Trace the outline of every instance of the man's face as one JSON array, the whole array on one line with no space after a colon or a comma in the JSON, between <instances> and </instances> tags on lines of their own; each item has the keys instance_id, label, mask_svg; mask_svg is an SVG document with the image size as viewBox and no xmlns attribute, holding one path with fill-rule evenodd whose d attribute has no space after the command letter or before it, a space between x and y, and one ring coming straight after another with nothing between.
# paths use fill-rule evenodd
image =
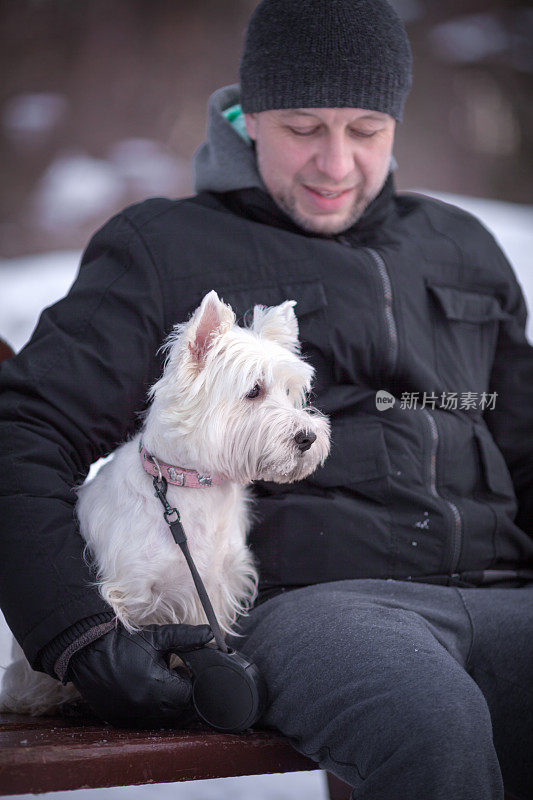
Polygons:
<instances>
[{"instance_id":1,"label":"man's face","mask_svg":"<svg viewBox=\"0 0 533 800\"><path fill-rule=\"evenodd\" d=\"M390 116L380 112L349 108L307 108L290 110L272 110L245 115L246 128L250 137L255 141L258 166L263 182L277 204L304 230L323 235L336 235L353 225L380 191L388 173L396 121Z\"/></svg>"}]
</instances>

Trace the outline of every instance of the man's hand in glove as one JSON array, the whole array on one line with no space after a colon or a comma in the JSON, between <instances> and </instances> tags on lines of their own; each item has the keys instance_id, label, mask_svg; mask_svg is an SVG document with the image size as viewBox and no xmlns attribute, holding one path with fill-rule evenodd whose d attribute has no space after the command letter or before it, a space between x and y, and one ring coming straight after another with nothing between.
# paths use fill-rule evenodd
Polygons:
<instances>
[{"instance_id":1,"label":"man's hand in glove","mask_svg":"<svg viewBox=\"0 0 533 800\"><path fill-rule=\"evenodd\" d=\"M183 624L150 625L135 633L130 633L120 625L73 654L69 662L67 677L75 686L97 716L117 726L134 727L161 727L169 724L181 726L196 717L191 700L192 686L188 673L182 666L170 670L168 663L170 654L199 649L214 637L208 624L195 626Z\"/></svg>"}]
</instances>

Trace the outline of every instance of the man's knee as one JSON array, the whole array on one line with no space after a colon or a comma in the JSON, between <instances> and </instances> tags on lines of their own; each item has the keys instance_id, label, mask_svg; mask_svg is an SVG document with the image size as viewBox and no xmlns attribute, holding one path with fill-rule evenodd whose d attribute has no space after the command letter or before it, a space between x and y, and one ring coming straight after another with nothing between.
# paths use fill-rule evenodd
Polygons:
<instances>
[{"instance_id":1,"label":"man's knee","mask_svg":"<svg viewBox=\"0 0 533 800\"><path fill-rule=\"evenodd\" d=\"M490 716L484 699L476 685L466 676L454 689L445 682L443 687L420 680L409 680L404 685L392 683L381 696L357 696L347 705L327 720L319 736L311 736L306 745L308 750L326 769L330 769L360 790L356 797L381 796L382 786L397 786L396 798L417 797L500 797L502 792L501 773L493 744Z\"/></svg>"},{"instance_id":2,"label":"man's knee","mask_svg":"<svg viewBox=\"0 0 533 800\"><path fill-rule=\"evenodd\" d=\"M392 678L380 695L356 696L349 707L339 711L336 720L328 720L328 755L332 760L332 766L350 764L356 768L357 783L378 787L389 781L398 781L398 797L417 796L424 790L427 796L469 797L466 787L483 787L483 797L497 797L501 787L501 775L493 744L490 715L483 697L477 686L465 673L455 681L443 674L442 681L428 681L420 674L410 673L403 682ZM334 730L335 743L331 742ZM462 671L457 664L457 674Z\"/></svg>"},{"instance_id":3,"label":"man's knee","mask_svg":"<svg viewBox=\"0 0 533 800\"><path fill-rule=\"evenodd\" d=\"M482 693L470 677L458 666L452 670L442 671L439 675L406 674L404 682L391 680L391 687L380 699L382 707L376 711L374 729L383 749L390 753L397 749L412 750L416 753L431 754L433 758L471 758L472 754L487 747L492 748L492 729L489 711Z\"/></svg>"}]
</instances>

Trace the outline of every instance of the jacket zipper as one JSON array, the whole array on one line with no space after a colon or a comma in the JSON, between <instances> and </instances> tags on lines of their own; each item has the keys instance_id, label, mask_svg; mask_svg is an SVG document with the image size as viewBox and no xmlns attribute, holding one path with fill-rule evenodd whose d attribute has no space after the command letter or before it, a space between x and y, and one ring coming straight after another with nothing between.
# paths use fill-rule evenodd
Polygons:
<instances>
[{"instance_id":1,"label":"jacket zipper","mask_svg":"<svg viewBox=\"0 0 533 800\"><path fill-rule=\"evenodd\" d=\"M448 505L453 514L452 551L450 561L449 572L452 576L456 574L461 551L462 537L462 521L460 513L456 505L438 493L436 486L436 459L439 436L436 421L425 407L422 411L428 421L432 442L430 458L430 475L429 488L432 494ZM395 369L398 352L398 336L392 308L392 290L390 280L384 260L380 254L371 247L364 248L371 256L378 269L383 288L385 303L385 318L389 341L388 352L388 366L391 371ZM338 241L343 244L351 246L349 239L344 236L338 236Z\"/></svg>"},{"instance_id":2,"label":"jacket zipper","mask_svg":"<svg viewBox=\"0 0 533 800\"><path fill-rule=\"evenodd\" d=\"M388 335L388 345L386 355L387 366L392 374L396 366L398 350L398 339L397 330L392 308L392 290L390 280L384 260L380 254L375 249L368 247L360 248L369 253L377 267L382 285L385 304L384 312L386 327ZM339 243L349 247L353 246L349 238L343 235L335 237Z\"/></svg>"},{"instance_id":3,"label":"jacket zipper","mask_svg":"<svg viewBox=\"0 0 533 800\"><path fill-rule=\"evenodd\" d=\"M389 338L388 354L388 368L392 374L396 366L398 350L398 339L397 330L392 308L392 291L391 284L384 260L380 254L372 248L368 247L366 249L373 259L377 267L382 282L385 304L384 314Z\"/></svg>"},{"instance_id":4,"label":"jacket zipper","mask_svg":"<svg viewBox=\"0 0 533 800\"><path fill-rule=\"evenodd\" d=\"M432 444L430 458L430 476L429 487L432 494L436 497L444 501L452 511L453 519L452 544L452 551L449 568L449 572L452 576L456 574L461 551L462 529L462 522L460 513L456 505L438 493L436 486L436 459L439 436L437 426L433 417L427 409L423 408L422 411L428 421L432 440Z\"/></svg>"}]
</instances>

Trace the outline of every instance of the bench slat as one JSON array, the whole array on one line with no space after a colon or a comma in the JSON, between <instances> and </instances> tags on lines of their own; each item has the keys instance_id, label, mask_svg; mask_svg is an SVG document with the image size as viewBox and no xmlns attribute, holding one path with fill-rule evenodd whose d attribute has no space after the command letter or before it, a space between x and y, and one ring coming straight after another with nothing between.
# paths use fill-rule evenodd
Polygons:
<instances>
[{"instance_id":1,"label":"bench slat","mask_svg":"<svg viewBox=\"0 0 533 800\"><path fill-rule=\"evenodd\" d=\"M301 755L278 733L267 731L252 731L237 735L218 733L203 726L172 732L167 729L141 731L121 730L89 720L82 723L60 717L33 718L15 714L0 714L0 794L40 793L50 791L191 780L242 775L317 769L317 764Z\"/></svg>"}]
</instances>

